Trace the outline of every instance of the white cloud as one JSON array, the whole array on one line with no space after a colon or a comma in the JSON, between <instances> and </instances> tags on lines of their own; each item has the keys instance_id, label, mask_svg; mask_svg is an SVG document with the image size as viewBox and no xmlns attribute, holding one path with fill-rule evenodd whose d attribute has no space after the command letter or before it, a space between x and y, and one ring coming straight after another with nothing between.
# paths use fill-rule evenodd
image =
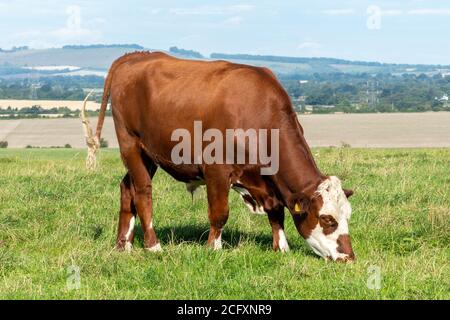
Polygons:
<instances>
[{"instance_id":1,"label":"white cloud","mask_svg":"<svg viewBox=\"0 0 450 320\"><path fill-rule=\"evenodd\" d=\"M422 9L416 9L410 10L409 9L408 14L413 15L450 15L450 8L440 8L434 9L428 8L424 8Z\"/></svg>"},{"instance_id":2,"label":"white cloud","mask_svg":"<svg viewBox=\"0 0 450 320\"><path fill-rule=\"evenodd\" d=\"M12 36L13 38L22 39L30 38L40 36L42 35L42 32L35 30L28 30L30 31L25 31L12 34Z\"/></svg>"},{"instance_id":3,"label":"white cloud","mask_svg":"<svg viewBox=\"0 0 450 320\"><path fill-rule=\"evenodd\" d=\"M155 8L157 9L151 9L150 12L153 16L154 15L158 14L163 10L159 8Z\"/></svg>"},{"instance_id":4,"label":"white cloud","mask_svg":"<svg viewBox=\"0 0 450 320\"><path fill-rule=\"evenodd\" d=\"M348 15L352 15L356 13L356 10L352 8L347 8L343 9L330 9L322 11L323 14L334 16Z\"/></svg>"},{"instance_id":5,"label":"white cloud","mask_svg":"<svg viewBox=\"0 0 450 320\"><path fill-rule=\"evenodd\" d=\"M17 42L24 43L33 48L39 48L59 46L66 44L90 43L100 41L102 37L102 33L96 26L106 23L104 19L96 18L89 21L82 21L81 8L78 6L68 6L65 12L67 15L66 25L60 28L52 30L30 30L13 34L9 37Z\"/></svg>"},{"instance_id":6,"label":"white cloud","mask_svg":"<svg viewBox=\"0 0 450 320\"><path fill-rule=\"evenodd\" d=\"M68 40L69 41L78 39L82 39L84 37L90 37L95 36L93 37L99 36L99 32L94 30L87 29L82 26L82 22L81 9L79 6L70 6L65 10L68 15L65 27L56 30L51 32L51 34L64 40Z\"/></svg>"},{"instance_id":7,"label":"white cloud","mask_svg":"<svg viewBox=\"0 0 450 320\"><path fill-rule=\"evenodd\" d=\"M390 10L381 10L381 15L384 16L398 16L403 15L404 12L401 10L392 9Z\"/></svg>"},{"instance_id":8,"label":"white cloud","mask_svg":"<svg viewBox=\"0 0 450 320\"><path fill-rule=\"evenodd\" d=\"M255 7L252 5L233 5L235 6L230 6L229 9L235 12L246 12L254 10Z\"/></svg>"},{"instance_id":9,"label":"white cloud","mask_svg":"<svg viewBox=\"0 0 450 320\"><path fill-rule=\"evenodd\" d=\"M428 8L422 9L412 9L408 11L401 10L397 9L387 9L385 10L379 7L379 13L383 16L400 16L405 14L412 15L450 15L450 8L432 9ZM331 9L322 11L323 14L334 16L347 15L352 15L357 13L356 9L348 8L346 9Z\"/></svg>"},{"instance_id":10,"label":"white cloud","mask_svg":"<svg viewBox=\"0 0 450 320\"><path fill-rule=\"evenodd\" d=\"M250 5L234 5L232 6L204 6L192 8L176 8L170 9L170 13L177 15L223 15L236 13L247 12L254 10L254 6Z\"/></svg>"},{"instance_id":11,"label":"white cloud","mask_svg":"<svg viewBox=\"0 0 450 320\"><path fill-rule=\"evenodd\" d=\"M62 41L66 42L67 41L85 41L89 42L91 40L98 39L101 35L100 31L80 28L81 29L60 28L62 29L55 30L51 32L50 31L50 35L54 36Z\"/></svg>"},{"instance_id":12,"label":"white cloud","mask_svg":"<svg viewBox=\"0 0 450 320\"><path fill-rule=\"evenodd\" d=\"M317 49L321 47L321 44L317 42L311 41L305 41L297 46L298 49Z\"/></svg>"},{"instance_id":13,"label":"white cloud","mask_svg":"<svg viewBox=\"0 0 450 320\"><path fill-rule=\"evenodd\" d=\"M240 25L243 21L244 19L240 16L232 16L234 17L229 18L224 21L225 24L230 25L237 26L235 25Z\"/></svg>"}]
</instances>

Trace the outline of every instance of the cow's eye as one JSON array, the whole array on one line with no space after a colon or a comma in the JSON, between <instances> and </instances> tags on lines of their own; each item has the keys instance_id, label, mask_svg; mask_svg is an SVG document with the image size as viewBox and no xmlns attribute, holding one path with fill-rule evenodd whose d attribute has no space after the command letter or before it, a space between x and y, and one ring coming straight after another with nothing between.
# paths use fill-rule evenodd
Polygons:
<instances>
[{"instance_id":1,"label":"cow's eye","mask_svg":"<svg viewBox=\"0 0 450 320\"><path fill-rule=\"evenodd\" d=\"M320 222L321 226L325 229L336 229L338 226L338 222L331 216L326 215L320 217Z\"/></svg>"}]
</instances>

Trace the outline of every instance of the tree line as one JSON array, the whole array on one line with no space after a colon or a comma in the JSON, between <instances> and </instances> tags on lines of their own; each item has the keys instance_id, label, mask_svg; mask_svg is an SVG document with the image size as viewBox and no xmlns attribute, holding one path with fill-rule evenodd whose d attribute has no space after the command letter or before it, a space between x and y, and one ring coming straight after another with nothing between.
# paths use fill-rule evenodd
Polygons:
<instances>
[{"instance_id":1,"label":"tree line","mask_svg":"<svg viewBox=\"0 0 450 320\"><path fill-rule=\"evenodd\" d=\"M408 74L397 76L386 74L375 75L363 74L356 75L336 73L332 74L315 74L302 80L281 80L289 95L297 102L297 109L304 112L306 106L313 106L316 112L334 112L338 111L345 112L409 112L450 110L450 106L444 98L450 96L450 77L444 77L439 74L433 76Z\"/></svg>"},{"instance_id":2,"label":"tree line","mask_svg":"<svg viewBox=\"0 0 450 320\"><path fill-rule=\"evenodd\" d=\"M294 78L279 76L282 84L292 98L297 111L318 113L331 112L405 112L450 110L449 102L444 99L450 95L450 77L444 77L439 74L432 76L421 74L407 74L401 75L383 74L373 75L364 73L360 74L332 73L324 74L317 73ZM13 80L0 80L0 99L51 100L84 100L88 88L93 88L101 91L105 78L96 76L82 76L66 77L58 76L56 77L45 77L37 79ZM97 94L93 100L100 102L101 94Z\"/></svg>"}]
</instances>

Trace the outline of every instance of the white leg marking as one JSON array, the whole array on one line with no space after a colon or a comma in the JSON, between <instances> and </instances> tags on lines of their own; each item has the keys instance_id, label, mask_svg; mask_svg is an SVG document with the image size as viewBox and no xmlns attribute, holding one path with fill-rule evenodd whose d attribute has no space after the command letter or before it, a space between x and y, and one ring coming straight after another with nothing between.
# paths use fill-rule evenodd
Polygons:
<instances>
[{"instance_id":1,"label":"white leg marking","mask_svg":"<svg viewBox=\"0 0 450 320\"><path fill-rule=\"evenodd\" d=\"M289 246L283 229L279 229L279 233L278 231L279 237L279 248L281 252L288 252L289 250Z\"/></svg>"},{"instance_id":2,"label":"white leg marking","mask_svg":"<svg viewBox=\"0 0 450 320\"><path fill-rule=\"evenodd\" d=\"M221 240L222 235L222 231L220 231L219 237L214 240L214 250L218 250L222 249L222 238Z\"/></svg>"},{"instance_id":3,"label":"white leg marking","mask_svg":"<svg viewBox=\"0 0 450 320\"><path fill-rule=\"evenodd\" d=\"M161 244L159 243L157 243L157 244L150 248L146 248L147 251L152 252L161 252L162 250ZM150 228L153 229L153 221L151 221L150 224Z\"/></svg>"},{"instance_id":4,"label":"white leg marking","mask_svg":"<svg viewBox=\"0 0 450 320\"><path fill-rule=\"evenodd\" d=\"M128 242L130 239L130 237L134 229L135 223L135 218L134 216L130 219L129 224L129 228L126 234L126 238Z\"/></svg>"},{"instance_id":5,"label":"white leg marking","mask_svg":"<svg viewBox=\"0 0 450 320\"><path fill-rule=\"evenodd\" d=\"M125 251L130 252L132 249L132 244L130 240L130 238L135 226L135 218L134 216L130 219L129 223L129 227L127 232L125 236L126 238L126 242L124 248Z\"/></svg>"},{"instance_id":6,"label":"white leg marking","mask_svg":"<svg viewBox=\"0 0 450 320\"><path fill-rule=\"evenodd\" d=\"M146 248L144 249L150 252L161 252L162 250L161 245L162 244L158 242L158 243L153 246L154 247L148 248ZM153 221L154 220L150 221L150 229L153 229Z\"/></svg>"}]
</instances>

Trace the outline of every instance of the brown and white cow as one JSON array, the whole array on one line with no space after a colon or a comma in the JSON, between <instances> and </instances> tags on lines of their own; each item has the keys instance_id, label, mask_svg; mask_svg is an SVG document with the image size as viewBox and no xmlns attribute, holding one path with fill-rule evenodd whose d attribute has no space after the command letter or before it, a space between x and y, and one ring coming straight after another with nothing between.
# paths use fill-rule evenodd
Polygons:
<instances>
[{"instance_id":1,"label":"brown and white cow","mask_svg":"<svg viewBox=\"0 0 450 320\"><path fill-rule=\"evenodd\" d=\"M347 199L353 192L342 188L340 180L336 177L323 175L319 170L303 135L303 131L287 94L269 69L221 61L195 61L178 59L159 52L137 52L123 56L114 62L106 79L99 119L93 146L91 141L91 151L98 147L108 101L111 96L112 112L121 155L128 172L121 183L121 201L117 245L118 249L131 249L135 216L139 216L144 232L144 247L151 251L162 250L152 223L152 179L159 166L177 180L186 183L191 191L198 185L206 183L210 227L208 245L216 249L221 248L221 235L229 214L228 194L231 188L239 192L252 211L267 213L273 234L273 249L285 252L289 250L284 230L284 207L290 211L298 231L319 256L337 261L353 261L354 255L350 242L348 227L352 207ZM213 128L223 133L228 129L279 129L279 170L272 175L262 175L260 171L262 164L182 163L175 163L171 157L171 152L177 143L171 138L174 131L181 128L193 133L195 121L201 121L204 130Z\"/></svg>"}]
</instances>

